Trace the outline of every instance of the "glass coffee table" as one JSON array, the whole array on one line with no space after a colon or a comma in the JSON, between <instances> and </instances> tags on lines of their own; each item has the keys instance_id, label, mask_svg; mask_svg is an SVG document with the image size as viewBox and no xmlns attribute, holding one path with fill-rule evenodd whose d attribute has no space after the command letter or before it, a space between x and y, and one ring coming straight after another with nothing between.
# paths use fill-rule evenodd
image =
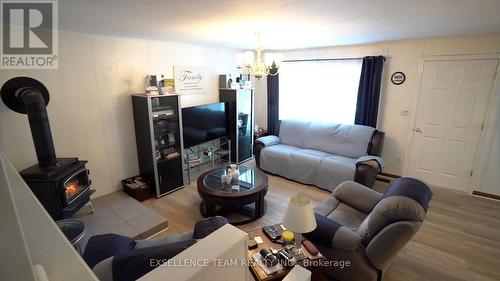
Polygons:
<instances>
[{"instance_id":1,"label":"glass coffee table","mask_svg":"<svg viewBox=\"0 0 500 281\"><path fill-rule=\"evenodd\" d=\"M233 211L243 215L244 219L233 221L230 218L230 223L234 225L244 224L255 220L263 216L265 213L266 206L264 198L268 190L268 180L267 175L258 170L246 167L239 167L240 176L229 183L222 183L221 176L227 174L227 168L219 168L208 171L200 176L197 181L198 192L203 200L200 206L200 212L204 217L208 217L218 215L226 216Z\"/></svg>"}]
</instances>

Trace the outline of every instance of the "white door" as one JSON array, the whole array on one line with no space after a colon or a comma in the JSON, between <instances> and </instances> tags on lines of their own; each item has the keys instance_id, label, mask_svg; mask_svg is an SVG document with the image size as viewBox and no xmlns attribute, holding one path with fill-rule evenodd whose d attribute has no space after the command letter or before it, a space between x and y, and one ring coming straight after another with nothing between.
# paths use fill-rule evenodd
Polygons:
<instances>
[{"instance_id":1,"label":"white door","mask_svg":"<svg viewBox=\"0 0 500 281\"><path fill-rule=\"evenodd\" d=\"M408 168L409 176L421 179L431 184L462 191L467 191L473 168L474 159L478 145L497 66L498 60L468 60L466 61L426 61L424 65L420 91Z\"/></svg>"}]
</instances>

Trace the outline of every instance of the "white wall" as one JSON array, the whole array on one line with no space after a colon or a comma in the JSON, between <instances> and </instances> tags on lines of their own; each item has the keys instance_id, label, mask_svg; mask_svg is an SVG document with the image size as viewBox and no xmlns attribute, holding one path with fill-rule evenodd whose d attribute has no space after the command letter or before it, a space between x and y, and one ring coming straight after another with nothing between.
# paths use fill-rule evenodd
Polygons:
<instances>
[{"instance_id":1,"label":"white wall","mask_svg":"<svg viewBox=\"0 0 500 281\"><path fill-rule=\"evenodd\" d=\"M65 32L59 32L59 70L0 70L0 86L8 79L18 76L28 76L39 80L47 86L51 95L48 111L57 157L77 157L88 160L92 179L98 196L120 189L120 179L139 174L130 94L144 92L145 74L158 73L172 74L172 65L202 66L206 68L207 80L207 94L201 95L183 96L181 100L182 106L187 106L218 101L218 74L235 71L235 54L233 50L159 41L133 39ZM19 170L36 163L36 157L26 116L13 112L0 103L0 147Z\"/></svg>"},{"instance_id":2,"label":"white wall","mask_svg":"<svg viewBox=\"0 0 500 281\"><path fill-rule=\"evenodd\" d=\"M406 155L406 150L411 134L411 119L413 106L418 96L418 77L421 58L426 56L474 54L500 54L500 34L486 36L472 37L457 37L396 41L365 45L348 46L324 48L296 50L283 52L284 59L331 58L354 57L362 57L372 55L386 55L387 59L384 69L384 76L381 89L381 96L378 128L386 132L386 137L383 152L383 157L386 163L385 172L401 175ZM266 105L267 99L266 83L265 79L254 82L256 90L256 122L262 127L267 127L267 109L257 109L257 106ZM405 72L407 80L403 85L397 86L390 83L390 75L397 71ZM401 114L404 109L410 111L406 117ZM325 85L329 84L325 80Z\"/></svg>"}]
</instances>

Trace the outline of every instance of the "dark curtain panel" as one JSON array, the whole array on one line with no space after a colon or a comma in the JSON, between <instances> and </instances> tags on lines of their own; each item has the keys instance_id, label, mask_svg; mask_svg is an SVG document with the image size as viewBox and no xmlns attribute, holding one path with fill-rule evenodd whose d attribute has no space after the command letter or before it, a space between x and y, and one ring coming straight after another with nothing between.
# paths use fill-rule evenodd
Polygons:
<instances>
[{"instance_id":1,"label":"dark curtain panel","mask_svg":"<svg viewBox=\"0 0 500 281\"><path fill-rule=\"evenodd\" d=\"M274 135L278 135L279 127L279 73L274 76L268 75L267 78L267 103L268 109L267 120L267 129L270 134ZM271 69L271 73L277 73L278 69L276 68Z\"/></svg>"},{"instance_id":2,"label":"dark curtain panel","mask_svg":"<svg viewBox=\"0 0 500 281\"><path fill-rule=\"evenodd\" d=\"M363 60L358 92L355 119L355 124L370 126L376 128L377 123L378 109L379 103L381 82L383 66L385 59L383 56L366 56Z\"/></svg>"}]
</instances>

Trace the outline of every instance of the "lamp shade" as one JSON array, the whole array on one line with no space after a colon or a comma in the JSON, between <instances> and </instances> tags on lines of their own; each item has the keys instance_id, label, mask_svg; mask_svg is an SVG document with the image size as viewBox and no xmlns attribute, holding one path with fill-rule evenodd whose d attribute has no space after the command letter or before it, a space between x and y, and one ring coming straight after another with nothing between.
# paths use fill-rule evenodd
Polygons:
<instances>
[{"instance_id":1,"label":"lamp shade","mask_svg":"<svg viewBox=\"0 0 500 281\"><path fill-rule=\"evenodd\" d=\"M310 199L304 196L298 195L292 197L287 208L283 221L283 225L289 230L298 233L307 233L313 231L317 226L312 205Z\"/></svg>"}]
</instances>

